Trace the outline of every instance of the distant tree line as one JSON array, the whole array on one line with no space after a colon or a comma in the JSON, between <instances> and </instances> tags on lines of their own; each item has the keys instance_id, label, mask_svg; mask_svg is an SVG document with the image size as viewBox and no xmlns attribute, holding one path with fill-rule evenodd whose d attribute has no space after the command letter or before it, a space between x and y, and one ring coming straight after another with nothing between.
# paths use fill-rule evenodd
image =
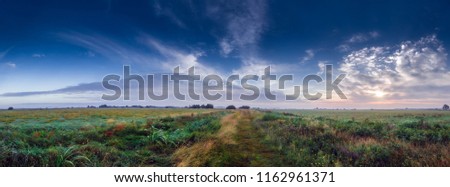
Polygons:
<instances>
[{"instance_id":1,"label":"distant tree line","mask_svg":"<svg viewBox=\"0 0 450 187\"><path fill-rule=\"evenodd\" d=\"M250 106L244 105L240 107L238 108L240 109L250 109Z\"/></svg>"},{"instance_id":2,"label":"distant tree line","mask_svg":"<svg viewBox=\"0 0 450 187\"><path fill-rule=\"evenodd\" d=\"M240 107L238 108L240 109L250 109L250 106L244 105ZM225 108L227 109L235 109L237 108L233 105L230 105Z\"/></svg>"},{"instance_id":3,"label":"distant tree line","mask_svg":"<svg viewBox=\"0 0 450 187\"><path fill-rule=\"evenodd\" d=\"M214 105L210 104L205 104L207 105L203 104L201 105L197 104L193 104L195 105L191 105L186 108L202 109L213 109L214 107Z\"/></svg>"},{"instance_id":4,"label":"distant tree line","mask_svg":"<svg viewBox=\"0 0 450 187\"><path fill-rule=\"evenodd\" d=\"M176 108L178 107L170 106L157 106L149 105L145 106L139 105L135 105L127 106L129 105L123 106L118 106L102 104L103 105L99 105L98 108ZM88 105L87 108L96 108L98 107L94 106Z\"/></svg>"},{"instance_id":5,"label":"distant tree line","mask_svg":"<svg viewBox=\"0 0 450 187\"><path fill-rule=\"evenodd\" d=\"M155 106L149 105L145 106L139 105L135 105L127 106L129 105L123 106L118 106L102 104L98 106L88 105L87 108L176 108L178 107L168 106L162 106L164 107L159 106ZM193 104L195 105L190 105L183 108L202 109L214 109L214 105L212 104ZM250 109L250 106L246 105L242 105L244 106L240 106L239 109ZM238 108L233 105L230 105L225 108L227 109L236 109Z\"/></svg>"}]
</instances>

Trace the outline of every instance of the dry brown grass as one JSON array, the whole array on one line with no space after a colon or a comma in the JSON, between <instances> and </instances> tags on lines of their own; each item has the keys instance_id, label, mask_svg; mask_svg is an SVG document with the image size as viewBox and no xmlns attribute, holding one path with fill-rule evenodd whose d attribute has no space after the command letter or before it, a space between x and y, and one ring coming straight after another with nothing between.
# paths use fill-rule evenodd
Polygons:
<instances>
[{"instance_id":1,"label":"dry brown grass","mask_svg":"<svg viewBox=\"0 0 450 187\"><path fill-rule=\"evenodd\" d=\"M115 119L111 118L109 119L107 119L106 122L108 125L114 124L116 121Z\"/></svg>"},{"instance_id":2,"label":"dry brown grass","mask_svg":"<svg viewBox=\"0 0 450 187\"><path fill-rule=\"evenodd\" d=\"M217 140L211 140L213 139L205 141L196 143L191 146L185 146L178 149L177 150L173 155L177 167L185 167L189 166L194 167L203 166L208 157L208 155L210 151L214 146L215 145Z\"/></svg>"},{"instance_id":3,"label":"dry brown grass","mask_svg":"<svg viewBox=\"0 0 450 187\"><path fill-rule=\"evenodd\" d=\"M240 113L235 113L226 116L222 118L221 123L221 127L218 133L217 134L217 138L223 142L223 143L230 144L236 144L236 142L234 138L234 136L237 132L237 129L238 121Z\"/></svg>"},{"instance_id":4,"label":"dry brown grass","mask_svg":"<svg viewBox=\"0 0 450 187\"><path fill-rule=\"evenodd\" d=\"M185 146L180 148L174 153L173 157L176 163L176 166L184 167L189 166L203 166L208 159L210 151L220 142L222 144L230 144L234 145L236 142L234 137L237 132L237 127L240 116L240 112L234 112L236 113L229 114L225 116L221 119L221 127L217 133L214 137L208 140L196 143L190 146Z\"/></svg>"}]
</instances>

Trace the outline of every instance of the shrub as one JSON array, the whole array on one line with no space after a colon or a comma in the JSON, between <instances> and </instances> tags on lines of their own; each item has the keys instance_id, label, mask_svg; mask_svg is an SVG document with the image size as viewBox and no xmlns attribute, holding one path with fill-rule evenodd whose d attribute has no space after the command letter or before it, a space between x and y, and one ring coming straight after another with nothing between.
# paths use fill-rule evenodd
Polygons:
<instances>
[{"instance_id":1,"label":"shrub","mask_svg":"<svg viewBox=\"0 0 450 187\"><path fill-rule=\"evenodd\" d=\"M278 114L274 113L265 113L263 117L262 118L263 121L274 121L281 118Z\"/></svg>"},{"instance_id":2,"label":"shrub","mask_svg":"<svg viewBox=\"0 0 450 187\"><path fill-rule=\"evenodd\" d=\"M240 109L250 109L250 106L244 105L240 107L238 108Z\"/></svg>"},{"instance_id":3,"label":"shrub","mask_svg":"<svg viewBox=\"0 0 450 187\"><path fill-rule=\"evenodd\" d=\"M227 109L235 109L237 108L233 105L230 105L225 108Z\"/></svg>"}]
</instances>

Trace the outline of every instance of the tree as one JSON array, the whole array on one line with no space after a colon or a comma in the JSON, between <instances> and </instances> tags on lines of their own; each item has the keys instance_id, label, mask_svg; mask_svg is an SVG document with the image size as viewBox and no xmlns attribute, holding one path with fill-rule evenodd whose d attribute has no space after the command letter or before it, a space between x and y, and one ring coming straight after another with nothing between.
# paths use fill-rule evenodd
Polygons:
<instances>
[{"instance_id":1,"label":"tree","mask_svg":"<svg viewBox=\"0 0 450 187\"><path fill-rule=\"evenodd\" d=\"M250 106L244 105L240 107L238 108L240 109L250 109Z\"/></svg>"},{"instance_id":2,"label":"tree","mask_svg":"<svg viewBox=\"0 0 450 187\"><path fill-rule=\"evenodd\" d=\"M233 110L237 108L233 105L230 105L225 108L227 109L233 109Z\"/></svg>"},{"instance_id":3,"label":"tree","mask_svg":"<svg viewBox=\"0 0 450 187\"><path fill-rule=\"evenodd\" d=\"M13 110L14 108L13 107L9 107L8 110Z\"/></svg>"},{"instance_id":4,"label":"tree","mask_svg":"<svg viewBox=\"0 0 450 187\"><path fill-rule=\"evenodd\" d=\"M200 105L196 104L192 105L188 107L191 108L197 109L201 107Z\"/></svg>"},{"instance_id":5,"label":"tree","mask_svg":"<svg viewBox=\"0 0 450 187\"><path fill-rule=\"evenodd\" d=\"M105 104L103 104L98 107L99 108L107 108L109 107Z\"/></svg>"},{"instance_id":6,"label":"tree","mask_svg":"<svg viewBox=\"0 0 450 187\"><path fill-rule=\"evenodd\" d=\"M214 107L214 105L210 104L206 104L206 108L209 109L213 109Z\"/></svg>"},{"instance_id":7,"label":"tree","mask_svg":"<svg viewBox=\"0 0 450 187\"><path fill-rule=\"evenodd\" d=\"M445 104L443 107L443 110L449 110L450 109L449 105Z\"/></svg>"}]
</instances>

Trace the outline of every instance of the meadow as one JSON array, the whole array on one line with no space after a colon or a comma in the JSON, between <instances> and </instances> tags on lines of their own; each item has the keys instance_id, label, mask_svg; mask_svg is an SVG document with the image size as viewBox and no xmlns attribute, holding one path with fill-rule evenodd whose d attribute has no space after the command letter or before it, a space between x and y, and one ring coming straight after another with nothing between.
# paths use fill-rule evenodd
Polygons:
<instances>
[{"instance_id":1,"label":"meadow","mask_svg":"<svg viewBox=\"0 0 450 187\"><path fill-rule=\"evenodd\" d=\"M258 110L241 109L237 110L205 109L137 109L133 108L121 109L57 109L0 111L0 166L90 166L94 167L101 166L113 167L118 166L445 166L450 167L450 112L434 110Z\"/></svg>"},{"instance_id":2,"label":"meadow","mask_svg":"<svg viewBox=\"0 0 450 187\"><path fill-rule=\"evenodd\" d=\"M170 157L177 147L200 140L215 132L220 126L218 120L225 112L208 110L178 109L52 109L48 110L29 110L1 111L0 117L0 166L168 166L173 165Z\"/></svg>"},{"instance_id":3,"label":"meadow","mask_svg":"<svg viewBox=\"0 0 450 187\"><path fill-rule=\"evenodd\" d=\"M282 163L288 166L417 166L450 166L450 148L449 144L450 130L450 112L434 110L289 110L273 112L266 112L256 124L265 136L265 142L284 154Z\"/></svg>"}]
</instances>

